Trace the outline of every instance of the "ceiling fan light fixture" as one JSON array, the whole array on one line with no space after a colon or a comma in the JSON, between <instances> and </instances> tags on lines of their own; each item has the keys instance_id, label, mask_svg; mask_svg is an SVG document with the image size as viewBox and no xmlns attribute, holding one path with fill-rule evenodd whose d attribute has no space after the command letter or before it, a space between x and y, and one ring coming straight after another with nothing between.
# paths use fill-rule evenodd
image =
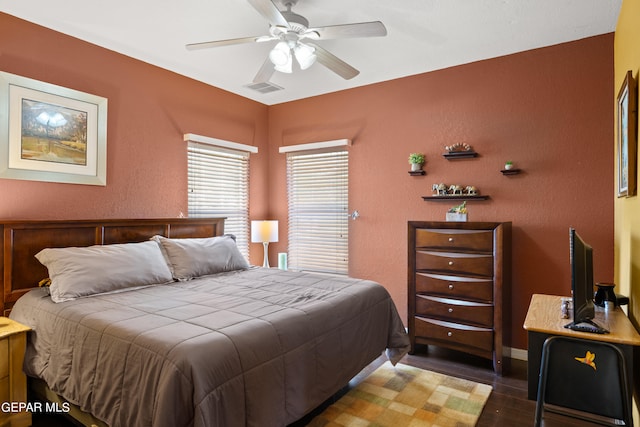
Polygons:
<instances>
[{"instance_id":1,"label":"ceiling fan light fixture","mask_svg":"<svg viewBox=\"0 0 640 427\"><path fill-rule=\"evenodd\" d=\"M281 41L270 51L269 56L270 61L277 67L281 66L285 66L292 61L291 54L289 45L285 42Z\"/></svg>"},{"instance_id":2,"label":"ceiling fan light fixture","mask_svg":"<svg viewBox=\"0 0 640 427\"><path fill-rule=\"evenodd\" d=\"M284 63L278 64L274 64L274 68L275 70L280 72L289 74L292 73L293 69L293 59L292 55L288 52L287 57L287 61Z\"/></svg>"},{"instance_id":3,"label":"ceiling fan light fixture","mask_svg":"<svg viewBox=\"0 0 640 427\"><path fill-rule=\"evenodd\" d=\"M379 21L352 23L313 28L309 28L309 20L291 10L300 0L276 0L286 7L286 11L280 10L275 0L248 0L252 7L269 22L269 35L253 37L246 37L187 44L186 49L191 50L255 42L259 43L268 42L276 42L254 79L254 83L263 83L268 81L275 71L286 73L293 73L293 61L296 69L305 70L312 66L316 61L341 77L346 80L352 79L359 74L358 70L320 46L312 42L316 40L363 37L379 37L387 35L387 30L383 23ZM310 45L303 43L308 40Z\"/></svg>"},{"instance_id":4,"label":"ceiling fan light fixture","mask_svg":"<svg viewBox=\"0 0 640 427\"><path fill-rule=\"evenodd\" d=\"M299 43L294 49L294 54L298 63L299 63L301 69L305 70L315 63L316 59L315 48L311 46Z\"/></svg>"}]
</instances>

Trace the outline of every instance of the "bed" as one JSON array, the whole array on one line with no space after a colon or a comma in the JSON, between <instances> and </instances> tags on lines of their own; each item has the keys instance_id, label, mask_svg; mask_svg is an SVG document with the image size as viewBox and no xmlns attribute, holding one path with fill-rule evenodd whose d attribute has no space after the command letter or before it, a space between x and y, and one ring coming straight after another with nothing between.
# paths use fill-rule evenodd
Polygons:
<instances>
[{"instance_id":1,"label":"bed","mask_svg":"<svg viewBox=\"0 0 640 427\"><path fill-rule=\"evenodd\" d=\"M227 259L221 272L184 269L204 243L228 244L230 237L224 235L222 219L180 219L81 221L15 221L1 223L3 243L3 308L12 318L31 327L24 367L27 375L45 383L49 392L111 426L285 426L299 419L342 388L356 374L385 351L394 364L407 352L409 342L390 295L380 284L365 280L246 266L239 268ZM47 289L36 284L51 275L56 283L63 283L51 259L74 263L98 246L100 260L110 263L109 250L144 250L145 261L133 263L138 266L157 265L150 272L166 278L152 245L158 246L170 272L171 280L114 290L78 296L76 285ZM118 268L96 273L89 287L97 287L104 276L117 276ZM126 264L120 252L115 258L119 264ZM125 252L129 260L139 255Z\"/></svg>"}]
</instances>

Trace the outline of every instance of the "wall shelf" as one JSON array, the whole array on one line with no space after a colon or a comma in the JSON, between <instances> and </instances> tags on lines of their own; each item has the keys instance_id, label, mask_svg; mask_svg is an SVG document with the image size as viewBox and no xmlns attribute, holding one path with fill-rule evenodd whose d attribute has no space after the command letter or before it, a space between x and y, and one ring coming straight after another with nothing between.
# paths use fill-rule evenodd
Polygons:
<instances>
[{"instance_id":1,"label":"wall shelf","mask_svg":"<svg viewBox=\"0 0 640 427\"><path fill-rule=\"evenodd\" d=\"M420 171L408 171L409 175L414 176L421 176L426 175L426 171L422 170L418 170Z\"/></svg>"},{"instance_id":2,"label":"wall shelf","mask_svg":"<svg viewBox=\"0 0 640 427\"><path fill-rule=\"evenodd\" d=\"M470 158L474 158L478 156L478 153L474 151L454 151L452 152L448 152L443 154L443 158L444 157L449 160L456 159Z\"/></svg>"},{"instance_id":3,"label":"wall shelf","mask_svg":"<svg viewBox=\"0 0 640 427\"><path fill-rule=\"evenodd\" d=\"M506 170L507 169L499 171L504 175L516 175L521 173L523 171L520 169L512 169Z\"/></svg>"},{"instance_id":4,"label":"wall shelf","mask_svg":"<svg viewBox=\"0 0 640 427\"><path fill-rule=\"evenodd\" d=\"M446 196L422 196L423 200L428 201L449 201L470 200L485 200L489 199L489 195L448 195Z\"/></svg>"}]
</instances>

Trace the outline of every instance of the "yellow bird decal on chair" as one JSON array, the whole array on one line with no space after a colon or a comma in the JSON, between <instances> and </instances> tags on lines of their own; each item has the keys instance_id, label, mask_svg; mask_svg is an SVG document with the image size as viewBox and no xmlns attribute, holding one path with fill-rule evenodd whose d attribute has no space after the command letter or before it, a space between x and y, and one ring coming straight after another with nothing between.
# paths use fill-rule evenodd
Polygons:
<instances>
[{"instance_id":1,"label":"yellow bird decal on chair","mask_svg":"<svg viewBox=\"0 0 640 427\"><path fill-rule=\"evenodd\" d=\"M597 371L595 361L594 363L595 358L595 354L590 352L591 351L587 351L585 357L575 357L575 360L592 367L595 371L596 369Z\"/></svg>"}]
</instances>

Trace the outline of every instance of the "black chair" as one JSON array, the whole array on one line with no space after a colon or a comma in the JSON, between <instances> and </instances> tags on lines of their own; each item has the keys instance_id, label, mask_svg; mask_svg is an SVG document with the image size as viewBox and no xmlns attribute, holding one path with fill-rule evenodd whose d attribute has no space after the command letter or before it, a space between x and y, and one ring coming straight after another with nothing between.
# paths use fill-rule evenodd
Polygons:
<instances>
[{"instance_id":1,"label":"black chair","mask_svg":"<svg viewBox=\"0 0 640 427\"><path fill-rule=\"evenodd\" d=\"M560 336L554 336L545 340L543 345L541 365L539 376L535 417L535 426L540 427L545 409L568 416L597 422L601 424L616 426L632 426L631 399L627 380L628 376L625 361L621 350L611 343Z\"/></svg>"}]
</instances>

